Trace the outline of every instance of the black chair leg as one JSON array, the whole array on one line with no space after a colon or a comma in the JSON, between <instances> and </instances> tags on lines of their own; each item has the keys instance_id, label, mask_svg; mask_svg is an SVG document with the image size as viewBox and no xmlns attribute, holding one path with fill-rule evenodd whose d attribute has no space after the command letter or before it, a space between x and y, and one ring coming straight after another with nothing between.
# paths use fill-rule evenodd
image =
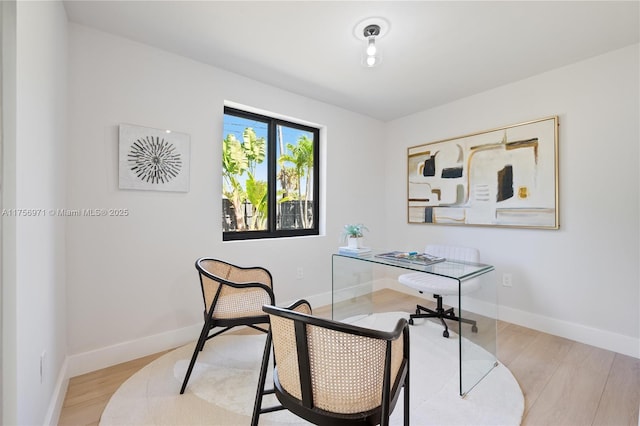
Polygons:
<instances>
[{"instance_id":1,"label":"black chair leg","mask_svg":"<svg viewBox=\"0 0 640 426\"><path fill-rule=\"evenodd\" d=\"M264 350L263 355L256 394L252 419L251 426L258 426L259 416L262 410L262 402L263 396L265 392L264 388L266 380L266 376L270 357L272 337L271 332L268 332L267 336Z\"/></svg>"},{"instance_id":2,"label":"black chair leg","mask_svg":"<svg viewBox=\"0 0 640 426\"><path fill-rule=\"evenodd\" d=\"M404 426L410 426L410 368L410 353L407 353L407 367L406 374L404 382L404 418ZM408 331L403 337L406 343L406 347L409 347L409 341L410 337Z\"/></svg>"},{"instance_id":3,"label":"black chair leg","mask_svg":"<svg viewBox=\"0 0 640 426\"><path fill-rule=\"evenodd\" d=\"M407 379L404 388L403 393L404 391L404 415L403 420L404 426L409 426L410 424L410 397L409 384L409 380ZM408 378L409 373L407 370L407 376Z\"/></svg>"},{"instance_id":4,"label":"black chair leg","mask_svg":"<svg viewBox=\"0 0 640 426\"><path fill-rule=\"evenodd\" d=\"M210 321L211 320L207 319L204 324L199 338L197 342L188 368L179 394L184 394L185 390L194 366L199 352L204 348L204 345L207 339L210 327Z\"/></svg>"}]
</instances>

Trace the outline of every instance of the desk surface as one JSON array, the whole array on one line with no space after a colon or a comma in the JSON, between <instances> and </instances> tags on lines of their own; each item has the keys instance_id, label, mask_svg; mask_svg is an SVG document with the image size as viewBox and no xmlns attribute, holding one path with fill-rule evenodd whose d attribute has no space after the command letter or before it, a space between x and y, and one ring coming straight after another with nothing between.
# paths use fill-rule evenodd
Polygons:
<instances>
[{"instance_id":1,"label":"desk surface","mask_svg":"<svg viewBox=\"0 0 640 426\"><path fill-rule=\"evenodd\" d=\"M372 250L370 254L364 255L332 254L332 319L337 320L359 316L367 316L374 312L373 293L376 287L382 285L387 287L389 282L396 283L398 275L411 271L434 274L457 280L459 285L472 278L477 279L479 285L474 287L473 291L463 295L462 292L446 301L459 317L471 319L477 321L477 330L473 331L459 322L451 328L457 335L459 347L459 393L462 397L473 388L487 374L496 366L497 318L497 292L494 267L490 265L450 260L426 265L399 259L383 258L375 256L389 251Z\"/></svg>"},{"instance_id":2,"label":"desk surface","mask_svg":"<svg viewBox=\"0 0 640 426\"><path fill-rule=\"evenodd\" d=\"M418 262L413 262L409 260L378 257L381 254L390 252L383 250L372 250L371 253L364 255L353 255L337 253L332 256L338 256L357 259L362 261L369 262L401 268L414 271L425 272L463 281L483 274L494 269L494 267L490 265L479 263L466 262L451 260L425 265Z\"/></svg>"}]
</instances>

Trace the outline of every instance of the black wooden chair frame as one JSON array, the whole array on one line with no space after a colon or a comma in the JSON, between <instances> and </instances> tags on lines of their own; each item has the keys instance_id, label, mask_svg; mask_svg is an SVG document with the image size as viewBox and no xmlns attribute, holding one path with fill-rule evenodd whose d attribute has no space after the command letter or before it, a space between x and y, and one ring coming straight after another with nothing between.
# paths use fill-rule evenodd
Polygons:
<instances>
[{"instance_id":1,"label":"black wooden chair frame","mask_svg":"<svg viewBox=\"0 0 640 426\"><path fill-rule=\"evenodd\" d=\"M406 319L400 319L393 331L387 332L360 327L349 324L315 317L294 310L303 304L309 305L307 301L301 300L286 308L264 305L263 310L269 314L276 315L293 320L294 322L302 396L302 401L290 394L279 385L277 363L274 356L274 389L264 389L272 345L272 330L267 335L254 407L252 426L257 426L260 414L286 409L314 424L331 426L354 425L388 425L390 415L398 399L400 389L404 388L404 425L409 426L409 327ZM386 346L383 385L381 405L369 411L347 414L329 412L314 406L311 380L306 325L312 325L340 332L387 341ZM393 383L391 383L391 346L393 341L399 338L402 333L403 341L403 357L399 371ZM262 403L263 395L274 393L281 405L263 408Z\"/></svg>"},{"instance_id":2,"label":"black wooden chair frame","mask_svg":"<svg viewBox=\"0 0 640 426\"><path fill-rule=\"evenodd\" d=\"M197 358L199 352L203 350L205 344L208 340L234 328L238 326L247 326L262 332L268 333L268 328L256 326L259 324L269 324L269 316L265 315L234 318L214 318L213 314L216 308L216 304L224 286L228 286L240 289L251 288L249 287L259 288L265 291L268 295L272 304L275 304L275 297L272 288L262 283L256 282L245 282L239 283L231 281L215 275L206 270L202 263L205 261L215 261L240 270L261 270L267 273L273 286L272 276L269 271L262 267L242 267L218 259L210 258L200 258L194 263L199 273L201 288L205 309L203 312L204 318L204 323L196 345L181 388L180 395L184 393ZM203 276L213 280L220 284L217 289L212 302L208 310L206 306L206 300L204 287ZM217 327L222 327L223 329L210 334L211 331Z\"/></svg>"}]
</instances>

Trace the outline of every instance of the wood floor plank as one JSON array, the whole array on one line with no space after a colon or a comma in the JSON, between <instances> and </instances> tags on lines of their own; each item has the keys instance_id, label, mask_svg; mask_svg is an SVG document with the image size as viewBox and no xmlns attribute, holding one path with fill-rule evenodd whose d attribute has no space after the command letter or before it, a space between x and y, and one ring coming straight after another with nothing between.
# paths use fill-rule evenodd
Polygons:
<instances>
[{"instance_id":1,"label":"wood floor plank","mask_svg":"<svg viewBox=\"0 0 640 426\"><path fill-rule=\"evenodd\" d=\"M534 338L531 344L516 357L508 366L514 376L518 381L525 397L525 414L538 398L547 384L551 379L561 362L566 356L573 344L572 342L562 338L544 333L538 333Z\"/></svg>"},{"instance_id":2,"label":"wood floor plank","mask_svg":"<svg viewBox=\"0 0 640 426\"><path fill-rule=\"evenodd\" d=\"M502 364L508 366L524 351L533 344L535 338L540 332L523 327L511 324L507 324L499 320L498 325L498 336L497 357Z\"/></svg>"},{"instance_id":3,"label":"wood floor plank","mask_svg":"<svg viewBox=\"0 0 640 426\"><path fill-rule=\"evenodd\" d=\"M528 411L524 425L558 425L591 425L605 386L616 353L583 344L574 342L568 354L564 358L545 387L542 393Z\"/></svg>"},{"instance_id":4,"label":"wood floor plank","mask_svg":"<svg viewBox=\"0 0 640 426\"><path fill-rule=\"evenodd\" d=\"M126 380L146 365L169 351L164 351L127 362L71 378L68 387L58 423L59 426L81 426L98 424L101 415L111 397Z\"/></svg>"},{"instance_id":5,"label":"wood floor plank","mask_svg":"<svg viewBox=\"0 0 640 426\"><path fill-rule=\"evenodd\" d=\"M113 366L100 370L71 378L68 387L68 391L62 407L72 407L78 405L90 405L103 400L105 396L107 399L132 375L157 358L168 352L167 350L159 353L154 354L133 360L126 363Z\"/></svg>"},{"instance_id":6,"label":"wood floor plank","mask_svg":"<svg viewBox=\"0 0 640 426\"><path fill-rule=\"evenodd\" d=\"M413 313L415 310L418 303L429 307L434 305L434 303L419 296L395 291L390 289L383 289L373 293L374 310L378 312L383 311L393 311Z\"/></svg>"},{"instance_id":7,"label":"wood floor plank","mask_svg":"<svg viewBox=\"0 0 640 426\"><path fill-rule=\"evenodd\" d=\"M497 323L497 331L500 332L511 325L511 324L501 320L498 320Z\"/></svg>"},{"instance_id":8,"label":"wood floor plank","mask_svg":"<svg viewBox=\"0 0 640 426\"><path fill-rule=\"evenodd\" d=\"M622 426L628 425L635 426L639 425L639 406L638 402L640 399L640 359L634 358L620 354L616 354L604 391L597 410L593 426L617 425Z\"/></svg>"},{"instance_id":9,"label":"wood floor plank","mask_svg":"<svg viewBox=\"0 0 640 426\"><path fill-rule=\"evenodd\" d=\"M111 396L107 396L102 399L92 402L94 403L78 405L71 407L67 406L63 407L59 421L57 426L83 426L100 423L98 422Z\"/></svg>"}]
</instances>

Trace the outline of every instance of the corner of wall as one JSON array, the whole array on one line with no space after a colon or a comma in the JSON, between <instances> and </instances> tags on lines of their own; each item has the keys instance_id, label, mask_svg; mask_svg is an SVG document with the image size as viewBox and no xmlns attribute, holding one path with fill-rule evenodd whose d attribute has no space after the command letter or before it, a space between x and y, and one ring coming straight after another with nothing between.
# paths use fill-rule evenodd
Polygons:
<instances>
[{"instance_id":1,"label":"corner of wall","mask_svg":"<svg viewBox=\"0 0 640 426\"><path fill-rule=\"evenodd\" d=\"M68 356L64 361L59 373L49 405L43 423L45 425L49 425L54 426L58 424L69 382L68 371Z\"/></svg>"}]
</instances>

